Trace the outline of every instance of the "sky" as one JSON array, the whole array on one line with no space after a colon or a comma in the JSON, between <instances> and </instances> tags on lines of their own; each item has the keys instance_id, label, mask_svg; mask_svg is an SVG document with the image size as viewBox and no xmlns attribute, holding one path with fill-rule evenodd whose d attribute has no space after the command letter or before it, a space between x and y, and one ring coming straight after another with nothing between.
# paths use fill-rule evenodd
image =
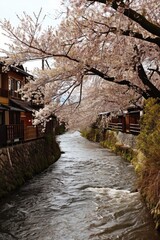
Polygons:
<instances>
[{"instance_id":1,"label":"sky","mask_svg":"<svg viewBox=\"0 0 160 240\"><path fill-rule=\"evenodd\" d=\"M0 21L4 19L5 18L8 20L10 20L13 26L17 26L19 21L18 20L17 15L22 16L23 14L23 12L25 12L30 15L34 14L33 13L33 12L38 13L42 7L42 15L46 15L45 22L46 25L54 25L58 24L58 21L55 21L55 17L57 16L61 6L61 0L25 0L27 1L21 0L3 0L1 3L1 8ZM2 32L1 28L0 30L0 48L5 48L5 44L7 40L3 35Z\"/></svg>"}]
</instances>

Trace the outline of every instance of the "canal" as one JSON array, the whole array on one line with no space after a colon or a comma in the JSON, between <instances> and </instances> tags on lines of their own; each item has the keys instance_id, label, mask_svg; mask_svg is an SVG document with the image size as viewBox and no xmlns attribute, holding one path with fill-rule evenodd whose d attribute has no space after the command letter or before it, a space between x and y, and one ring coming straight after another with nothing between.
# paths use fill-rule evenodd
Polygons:
<instances>
[{"instance_id":1,"label":"canal","mask_svg":"<svg viewBox=\"0 0 160 240\"><path fill-rule=\"evenodd\" d=\"M156 240L160 239L160 235L154 229L154 225L150 215L141 200L139 193L134 191L135 187L136 177L133 168L130 164L106 149L102 148L96 143L92 143L80 136L78 132L71 133L69 132L58 137L62 151L64 152L59 160L45 171L28 182L16 192L1 202L0 211L0 240L81 240Z\"/></svg>"}]
</instances>

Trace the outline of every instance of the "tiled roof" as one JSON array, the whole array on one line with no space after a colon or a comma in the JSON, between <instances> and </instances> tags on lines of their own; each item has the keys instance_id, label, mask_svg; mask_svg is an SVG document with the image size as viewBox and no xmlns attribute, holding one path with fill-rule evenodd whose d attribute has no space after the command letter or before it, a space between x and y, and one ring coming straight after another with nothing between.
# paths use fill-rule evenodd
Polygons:
<instances>
[{"instance_id":1,"label":"tiled roof","mask_svg":"<svg viewBox=\"0 0 160 240\"><path fill-rule=\"evenodd\" d=\"M34 109L29 102L23 101L19 99L10 99L10 104L11 106L21 108L23 110L30 112L32 112Z\"/></svg>"}]
</instances>

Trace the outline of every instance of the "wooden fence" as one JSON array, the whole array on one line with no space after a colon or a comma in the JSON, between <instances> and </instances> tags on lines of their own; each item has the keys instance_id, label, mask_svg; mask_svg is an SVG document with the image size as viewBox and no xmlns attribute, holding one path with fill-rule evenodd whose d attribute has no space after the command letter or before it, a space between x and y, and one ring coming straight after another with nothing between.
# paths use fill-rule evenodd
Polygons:
<instances>
[{"instance_id":1,"label":"wooden fence","mask_svg":"<svg viewBox=\"0 0 160 240\"><path fill-rule=\"evenodd\" d=\"M97 122L99 124L105 129L107 130L107 129L115 131L118 131L126 133L130 133L134 135L138 135L140 132L140 111L135 111L131 112L126 113L128 114L113 116L115 117L109 117L111 116L104 113L100 114L98 119Z\"/></svg>"},{"instance_id":2,"label":"wooden fence","mask_svg":"<svg viewBox=\"0 0 160 240\"><path fill-rule=\"evenodd\" d=\"M135 135L136 135L140 133L140 124L139 123L137 124L130 123L129 128L130 126L130 133L134 134Z\"/></svg>"},{"instance_id":3,"label":"wooden fence","mask_svg":"<svg viewBox=\"0 0 160 240\"><path fill-rule=\"evenodd\" d=\"M29 126L25 127L24 132L24 141L32 140L35 139L39 138L44 137L43 127L40 125L35 127L33 126Z\"/></svg>"},{"instance_id":4,"label":"wooden fence","mask_svg":"<svg viewBox=\"0 0 160 240\"><path fill-rule=\"evenodd\" d=\"M5 125L6 127L6 132L7 140L6 138L7 144L12 144L18 142L22 142L24 139L24 125L22 124L13 124L9 125Z\"/></svg>"},{"instance_id":5,"label":"wooden fence","mask_svg":"<svg viewBox=\"0 0 160 240\"><path fill-rule=\"evenodd\" d=\"M0 126L0 147L5 147L3 146L11 145L22 142L26 142L27 141L36 139L44 137L44 133L42 130L42 126L35 126L37 127L31 126L25 126L22 124L12 124L8 125L4 125Z\"/></svg>"},{"instance_id":6,"label":"wooden fence","mask_svg":"<svg viewBox=\"0 0 160 240\"><path fill-rule=\"evenodd\" d=\"M114 123L110 122L109 124L108 122L108 129L111 130L119 131L123 131L123 128L122 123Z\"/></svg>"},{"instance_id":7,"label":"wooden fence","mask_svg":"<svg viewBox=\"0 0 160 240\"><path fill-rule=\"evenodd\" d=\"M110 122L109 124L108 122L108 126L107 129L115 131L118 131L130 133L136 135L140 133L140 124L136 123L138 124L129 123L128 126L127 132L122 123L114 123Z\"/></svg>"}]
</instances>

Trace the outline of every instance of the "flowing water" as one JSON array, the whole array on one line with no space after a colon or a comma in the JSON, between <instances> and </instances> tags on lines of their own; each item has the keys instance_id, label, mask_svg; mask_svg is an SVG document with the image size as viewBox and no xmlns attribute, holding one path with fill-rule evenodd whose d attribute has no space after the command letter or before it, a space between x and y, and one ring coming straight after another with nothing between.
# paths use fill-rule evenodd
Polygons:
<instances>
[{"instance_id":1,"label":"flowing water","mask_svg":"<svg viewBox=\"0 0 160 240\"><path fill-rule=\"evenodd\" d=\"M61 149L64 153L58 161L41 174L37 176L26 184L18 191L2 202L0 208L0 240L81 240L118 240L158 240L160 237L156 231L150 215L141 201L140 196L138 192L134 192L136 179L133 168L130 164L106 149L101 148L98 144L92 143L81 137L79 133L67 133L58 137L60 143Z\"/></svg>"}]
</instances>

